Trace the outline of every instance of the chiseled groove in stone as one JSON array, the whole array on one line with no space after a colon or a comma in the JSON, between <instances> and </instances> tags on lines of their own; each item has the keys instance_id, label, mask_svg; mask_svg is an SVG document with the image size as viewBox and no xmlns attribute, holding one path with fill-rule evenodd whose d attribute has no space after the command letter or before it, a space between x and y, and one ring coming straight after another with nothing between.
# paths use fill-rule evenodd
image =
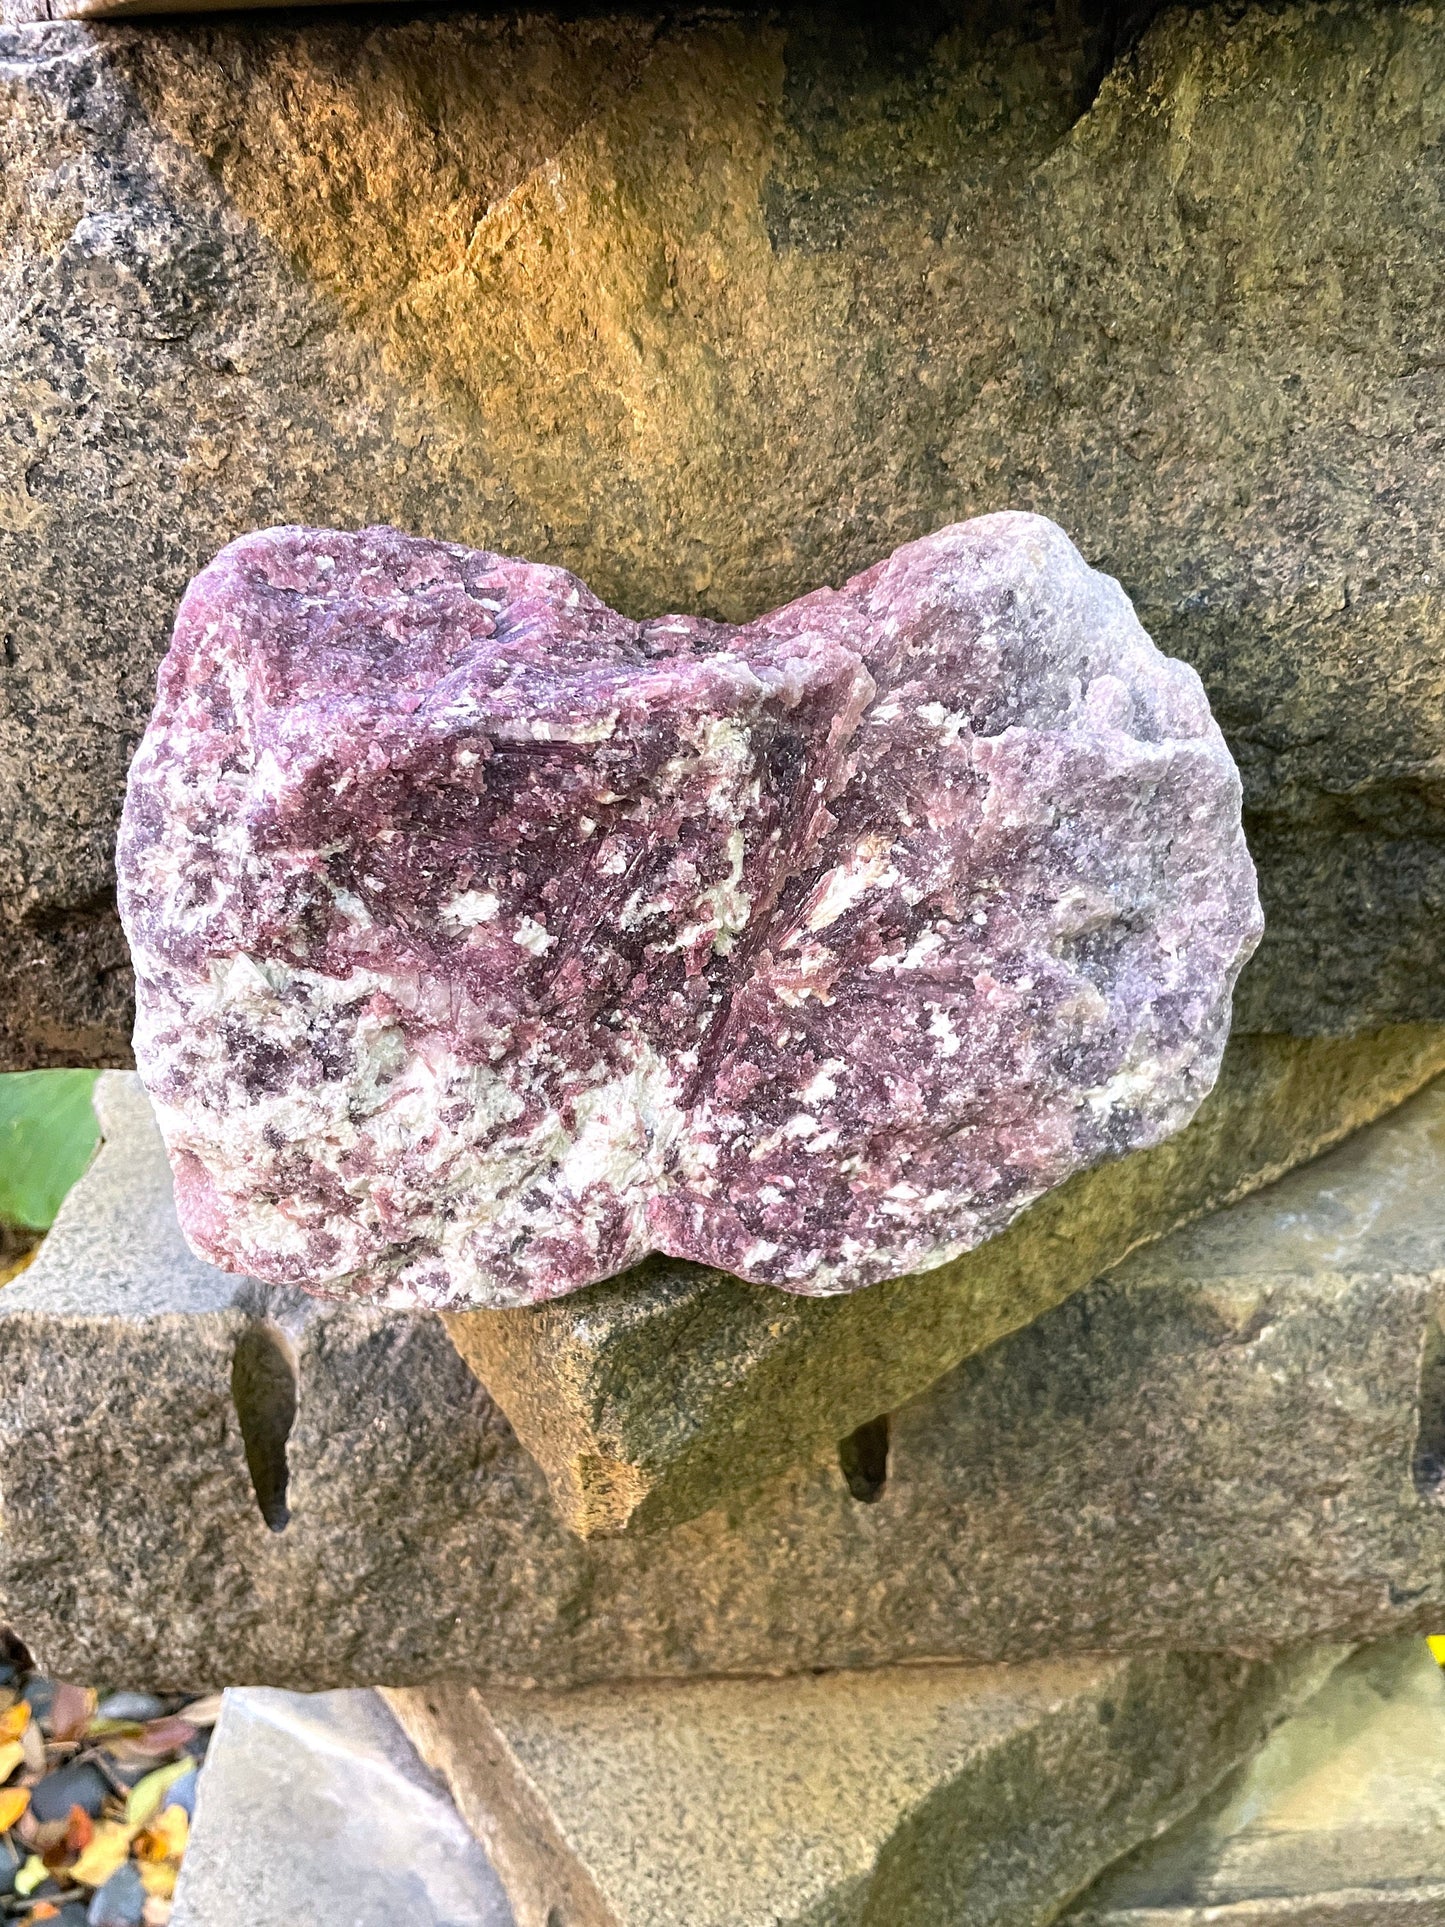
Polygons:
<instances>
[{"instance_id":1,"label":"chiseled groove in stone","mask_svg":"<svg viewBox=\"0 0 1445 1927\"><path fill-rule=\"evenodd\" d=\"M951 1262L1075 1172L1166 1138L1191 1118L1218 1073L1235 981L1262 928L1235 768L1194 671L1156 650L1121 592L1046 518L1005 511L936 530L854 577L736 626L673 615L633 623L564 570L376 528L262 530L231 543L188 587L129 782L117 853L120 910L137 966L136 1056L173 1159L180 1221L199 1252L227 1268L349 1299L457 1311L554 1299L661 1252L806 1296L833 1295Z\"/></svg>"},{"instance_id":2,"label":"chiseled groove in stone","mask_svg":"<svg viewBox=\"0 0 1445 1927\"><path fill-rule=\"evenodd\" d=\"M1397 1104L1445 1068L1445 1027L1402 1026L1350 1041L1235 1036L1227 1047L1219 1082L1190 1127L1163 1145L1078 1177L1027 1211L1007 1233L947 1267L833 1301L785 1300L739 1280L663 1261L555 1304L527 1311L447 1315L446 1328L544 1469L561 1515L581 1534L663 1529L813 1456L873 1417L907 1402L960 1360L1000 1340L1123 1259L1131 1249L1283 1175Z\"/></svg>"},{"instance_id":3,"label":"chiseled groove in stone","mask_svg":"<svg viewBox=\"0 0 1445 1927\"><path fill-rule=\"evenodd\" d=\"M906 1660L1010 1661L1073 1653L1194 1649L1275 1652L1300 1640L1364 1640L1438 1625L1445 1610L1445 1514L1417 1448L1438 1446L1439 1420L1422 1425L1417 1380L1445 1291L1445 1086L1428 1090L1315 1165L1163 1242L956 1370L892 1416L888 1481L873 1505L851 1498L833 1445L773 1483L669 1531L581 1542L557 1518L540 1473L430 1313L377 1313L238 1286L183 1253L159 1137L134 1079L101 1080L108 1143L31 1272L0 1298L0 1452L0 1612L54 1671L185 1691L217 1676L302 1690L459 1677L557 1688L614 1678L869 1667ZM300 1379L285 1532L268 1532L252 1491L229 1383L238 1338L266 1316L292 1334ZM131 1132L133 1182L113 1182Z\"/></svg>"},{"instance_id":4,"label":"chiseled groove in stone","mask_svg":"<svg viewBox=\"0 0 1445 1927\"><path fill-rule=\"evenodd\" d=\"M481 1693L467 1687L388 1693L386 1698L425 1759L439 1769L501 1874L520 1927L680 1927L1012 1927L1046 1920L1110 1861L1193 1806L1272 1726L1329 1676L1344 1652L1326 1647L1263 1664L1226 1656L1054 1661L1016 1667L896 1669L779 1681L744 1680L602 1687L566 1695Z\"/></svg>"}]
</instances>

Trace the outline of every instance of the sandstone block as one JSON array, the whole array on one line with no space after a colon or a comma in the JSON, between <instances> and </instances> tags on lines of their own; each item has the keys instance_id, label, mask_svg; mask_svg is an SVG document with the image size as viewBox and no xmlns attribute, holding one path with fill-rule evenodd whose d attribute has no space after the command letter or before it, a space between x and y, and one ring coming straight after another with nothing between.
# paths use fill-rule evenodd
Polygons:
<instances>
[{"instance_id":1,"label":"sandstone block","mask_svg":"<svg viewBox=\"0 0 1445 1927\"><path fill-rule=\"evenodd\" d=\"M1424 1642L1417 1639L1370 1648L1352 1657L1189 1817L1109 1870L1065 1917L1072 1927L1423 1927L1445 1913L1445 1686Z\"/></svg>"},{"instance_id":2,"label":"sandstone block","mask_svg":"<svg viewBox=\"0 0 1445 1927\"><path fill-rule=\"evenodd\" d=\"M121 910L138 972L136 1054L172 1157L181 1222L193 1246L224 1268L341 1297L457 1310L551 1300L662 1252L808 1296L829 1296L944 1263L986 1241L1073 1172L1172 1135L1216 1081L1236 976L1260 935L1254 874L1239 825L1239 780L1194 672L1156 651L1121 593L1046 519L1005 513L935 532L865 573L737 628L674 616L628 622L565 571L380 530L274 530L234 542L189 586L130 782L117 855Z\"/></svg>"},{"instance_id":3,"label":"sandstone block","mask_svg":"<svg viewBox=\"0 0 1445 1927\"><path fill-rule=\"evenodd\" d=\"M932 1927L1011 1927L1048 1920L1101 1866L1198 1800L1341 1655L1327 1649L1266 1665L1232 1658L1053 1661L1003 1669L917 1668L803 1678L605 1686L568 1694L480 1694L473 1688L423 1689L386 1696L423 1756L442 1771L506 1884L519 1926L688 1927Z\"/></svg>"},{"instance_id":4,"label":"sandstone block","mask_svg":"<svg viewBox=\"0 0 1445 1927\"><path fill-rule=\"evenodd\" d=\"M687 1523L657 1533L580 1541L558 1518L541 1473L431 1314L335 1306L228 1278L193 1259L179 1237L161 1142L133 1079L100 1080L107 1141L29 1272L0 1294L0 1484L0 1611L53 1671L183 1691L216 1677L298 1689L467 1677L504 1686L873 1666L906 1660L1024 1660L1072 1652L1230 1649L1268 1655L1301 1640L1365 1639L1438 1626L1445 1611L1445 1343L1440 1337L1445 1088L1432 1088L1313 1166L1143 1253L857 1436Z\"/></svg>"},{"instance_id":5,"label":"sandstone block","mask_svg":"<svg viewBox=\"0 0 1445 1927\"><path fill-rule=\"evenodd\" d=\"M1434 645L1445 538L1435 511L1442 413L1437 244L1445 165L1428 106L1445 86L1445 55L1427 10L1347 3L1164 9L1136 36L1117 7L938 16L808 8L701 18L314 17L10 29L0 48L0 627L0 901L6 1063L126 1058L128 988L108 894L122 784L183 583L229 538L275 522L378 523L571 566L615 607L745 620L948 522L1006 507L1050 514L1126 589L1161 647L1198 667L1241 771L1268 932L1239 989L1242 1028L1338 1032L1445 1016L1435 905L1442 895L1441 704Z\"/></svg>"},{"instance_id":6,"label":"sandstone block","mask_svg":"<svg viewBox=\"0 0 1445 1927\"><path fill-rule=\"evenodd\" d=\"M447 1329L546 1472L561 1516L584 1536L628 1527L648 1531L698 1514L913 1398L952 1365L1017 1330L1149 1240L1272 1179L1329 1146L1445 1067L1445 1032L1401 1027L1374 1038L1335 1043L1235 1036L1226 1052L1219 1082L1191 1125L1175 1139L1074 1179L1030 1209L1004 1234L947 1266L833 1301L792 1300L718 1273L662 1261L546 1308L447 1316Z\"/></svg>"}]
</instances>

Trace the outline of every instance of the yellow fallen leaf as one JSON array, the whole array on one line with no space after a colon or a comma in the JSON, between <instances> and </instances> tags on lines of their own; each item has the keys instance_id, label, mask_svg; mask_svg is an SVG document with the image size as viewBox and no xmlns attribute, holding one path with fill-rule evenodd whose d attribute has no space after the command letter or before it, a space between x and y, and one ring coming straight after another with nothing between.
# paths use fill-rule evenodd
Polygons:
<instances>
[{"instance_id":1,"label":"yellow fallen leaf","mask_svg":"<svg viewBox=\"0 0 1445 1927\"><path fill-rule=\"evenodd\" d=\"M31 1719L31 1708L27 1702L20 1700L0 1714L0 1741L9 1742L18 1740L25 1730Z\"/></svg>"},{"instance_id":2,"label":"yellow fallen leaf","mask_svg":"<svg viewBox=\"0 0 1445 1927\"><path fill-rule=\"evenodd\" d=\"M131 1790L126 1805L126 1820L134 1829L144 1826L161 1810L165 1795L173 1784L194 1769L196 1763L189 1755L147 1773Z\"/></svg>"},{"instance_id":3,"label":"yellow fallen leaf","mask_svg":"<svg viewBox=\"0 0 1445 1927\"><path fill-rule=\"evenodd\" d=\"M7 1831L15 1825L28 1808L30 1801L30 1791L23 1787L0 1789L0 1832Z\"/></svg>"},{"instance_id":4,"label":"yellow fallen leaf","mask_svg":"<svg viewBox=\"0 0 1445 1927\"><path fill-rule=\"evenodd\" d=\"M188 1842L189 1821L184 1809L174 1804L165 1808L133 1841L133 1851L137 1859L145 1861L181 1860Z\"/></svg>"},{"instance_id":5,"label":"yellow fallen leaf","mask_svg":"<svg viewBox=\"0 0 1445 1927\"><path fill-rule=\"evenodd\" d=\"M14 1878L13 1884L15 1892L23 1897L27 1897L48 1878L48 1871L39 1855L31 1855L26 1860Z\"/></svg>"},{"instance_id":6,"label":"yellow fallen leaf","mask_svg":"<svg viewBox=\"0 0 1445 1927\"><path fill-rule=\"evenodd\" d=\"M100 1887L129 1857L130 1843L136 1828L123 1822L103 1821L96 1826L93 1838L67 1872L72 1881L91 1887Z\"/></svg>"},{"instance_id":7,"label":"yellow fallen leaf","mask_svg":"<svg viewBox=\"0 0 1445 1927\"><path fill-rule=\"evenodd\" d=\"M10 1776L24 1761L24 1748L19 1740L10 1740L0 1744L0 1782L7 1780Z\"/></svg>"},{"instance_id":8,"label":"yellow fallen leaf","mask_svg":"<svg viewBox=\"0 0 1445 1927\"><path fill-rule=\"evenodd\" d=\"M147 1862L139 1864L139 1872L142 1885L147 1895L167 1900L173 1896L179 1869L167 1862Z\"/></svg>"},{"instance_id":9,"label":"yellow fallen leaf","mask_svg":"<svg viewBox=\"0 0 1445 1927\"><path fill-rule=\"evenodd\" d=\"M15 1279L31 1264L38 1253L38 1248L25 1253L13 1261L0 1262L0 1286L7 1284Z\"/></svg>"},{"instance_id":10,"label":"yellow fallen leaf","mask_svg":"<svg viewBox=\"0 0 1445 1927\"><path fill-rule=\"evenodd\" d=\"M161 1857L179 1861L185 1854L189 1836L189 1817L184 1808L173 1804L164 1808L147 1831L153 1839L164 1843L165 1853Z\"/></svg>"},{"instance_id":11,"label":"yellow fallen leaf","mask_svg":"<svg viewBox=\"0 0 1445 1927\"><path fill-rule=\"evenodd\" d=\"M144 1724L133 1720L125 1720L94 1717L89 1720L85 1730L85 1737L89 1739L111 1738L118 1735L135 1736L144 1733Z\"/></svg>"},{"instance_id":12,"label":"yellow fallen leaf","mask_svg":"<svg viewBox=\"0 0 1445 1927\"><path fill-rule=\"evenodd\" d=\"M1445 1666L1445 1635L1436 1635L1427 1637L1427 1644L1433 1656L1440 1665Z\"/></svg>"}]
</instances>

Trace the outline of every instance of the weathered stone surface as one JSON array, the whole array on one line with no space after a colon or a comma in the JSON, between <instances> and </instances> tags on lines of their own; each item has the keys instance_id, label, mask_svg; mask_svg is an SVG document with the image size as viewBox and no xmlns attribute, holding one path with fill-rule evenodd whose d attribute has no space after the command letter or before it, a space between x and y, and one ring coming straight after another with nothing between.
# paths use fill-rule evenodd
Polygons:
<instances>
[{"instance_id":1,"label":"weathered stone surface","mask_svg":"<svg viewBox=\"0 0 1445 1927\"><path fill-rule=\"evenodd\" d=\"M54 1671L184 1691L213 1678L304 1688L449 1677L562 1686L612 1678L796 1671L945 1658L989 1661L1102 1650L1277 1650L1300 1639L1357 1639L1437 1626L1445 1616L1445 1344L1438 1332L1445 1277L1445 1087L1434 1087L1318 1164L1151 1250L893 1413L886 1462L860 1448L849 1487L835 1446L754 1494L665 1533L581 1542L557 1519L540 1473L430 1314L337 1306L231 1279L190 1257L173 1216L165 1156L134 1079L100 1080L108 1141L30 1271L0 1294L0 1489L0 1612Z\"/></svg>"},{"instance_id":2,"label":"weathered stone surface","mask_svg":"<svg viewBox=\"0 0 1445 1927\"><path fill-rule=\"evenodd\" d=\"M197 1807L171 1917L175 1927L376 1927L515 1927L504 1892L484 1853L377 1695L363 1690L304 1696L254 1689L227 1692L198 1788Z\"/></svg>"},{"instance_id":3,"label":"weathered stone surface","mask_svg":"<svg viewBox=\"0 0 1445 1927\"><path fill-rule=\"evenodd\" d=\"M125 1054L122 985L88 919L104 916L122 780L183 583L226 539L272 521L396 525L572 566L614 606L747 618L948 521L1007 506L1051 514L1125 587L1160 646L1198 666L1243 773L1268 934L1239 991L1242 1027L1333 1031L1445 1014L1437 919L1445 884L1437 614L1442 576L1439 231L1445 168L1433 104L1445 94L1445 52L1428 7L1347 4L1169 8L1132 40L1138 9L788 9L781 18L321 18L14 31L3 45L0 562L6 647L0 682L0 909L16 953L0 1003L8 1062Z\"/></svg>"},{"instance_id":4,"label":"weathered stone surface","mask_svg":"<svg viewBox=\"0 0 1445 1927\"><path fill-rule=\"evenodd\" d=\"M1409 1640L1372 1648L1354 1656L1191 1816L1108 1871L1064 1918L1076 1927L1342 1927L1422 1927L1445 1916L1445 1686L1423 1640Z\"/></svg>"},{"instance_id":5,"label":"weathered stone surface","mask_svg":"<svg viewBox=\"0 0 1445 1927\"><path fill-rule=\"evenodd\" d=\"M1156 651L1121 594L1045 519L1004 513L936 532L836 590L823 589L739 629L670 615L637 625L610 611L567 572L380 530L275 530L233 543L189 587L130 780L117 857L121 912L137 968L137 1057L172 1157L181 1224L196 1249L225 1268L348 1298L456 1309L527 1304L571 1292L659 1252L815 1297L942 1265L984 1242L1075 1171L1166 1138L1189 1120L1218 1075L1235 979L1261 928L1235 770L1193 671Z\"/></svg>"},{"instance_id":6,"label":"weathered stone surface","mask_svg":"<svg viewBox=\"0 0 1445 1927\"><path fill-rule=\"evenodd\" d=\"M587 1927L931 1927L1011 1927L1048 1920L1106 1862L1190 1806L1343 1656L1326 1648L1267 1665L1224 1657L1055 1662L996 1669L913 1668L778 1681L747 1680L601 1687L572 1694L487 1694L457 1687L386 1695L424 1757L440 1768L507 1885L519 1927L563 1921Z\"/></svg>"},{"instance_id":7,"label":"weathered stone surface","mask_svg":"<svg viewBox=\"0 0 1445 1927\"><path fill-rule=\"evenodd\" d=\"M814 1456L844 1434L913 1398L954 1364L1022 1327L1146 1242L1281 1175L1396 1103L1445 1066L1445 1031L1405 1027L1346 1044L1235 1037L1226 1051L1220 1081L1192 1124L1174 1140L1072 1180L1026 1213L1007 1233L949 1266L830 1302L790 1300L713 1272L661 1262L541 1310L448 1316L447 1329L546 1472L562 1517L584 1536L628 1527L647 1531L699 1514L760 1480Z\"/></svg>"},{"instance_id":8,"label":"weathered stone surface","mask_svg":"<svg viewBox=\"0 0 1445 1927\"><path fill-rule=\"evenodd\" d=\"M425 381L390 365L383 341L347 321L344 302L309 278L236 207L196 146L170 135L142 76L248 115L259 102L249 28L103 29L58 26L0 33L0 876L0 1065L130 1061L130 970L114 915L112 855L125 772L154 696L154 677L184 584L224 543L248 528L287 521L353 525L378 521L480 543L510 525L509 488L472 423ZM412 46L365 54L366 29L342 23L334 54L367 65L392 103L312 105L340 134L336 159L390 125L398 140L388 161L412 177L418 223L383 221L404 248L444 245L499 196L636 75L656 31L646 20L518 23L464 18L404 25ZM213 30L204 80L189 64ZM302 91L311 53L296 42Z\"/></svg>"},{"instance_id":9,"label":"weathered stone surface","mask_svg":"<svg viewBox=\"0 0 1445 1927\"><path fill-rule=\"evenodd\" d=\"M542 1479L432 1317L331 1308L221 1273L190 1254L176 1221L165 1152L136 1079L104 1076L96 1091L105 1140L93 1169L74 1187L31 1269L0 1294L0 1349L16 1389L0 1411L7 1453L0 1479L0 1618L26 1624L71 1677L177 1681L177 1691L216 1679L317 1688L432 1675L434 1656L518 1611L534 1630L551 1621L581 1575L564 1531L551 1520ZM301 1385L288 1433L286 1405Z\"/></svg>"}]
</instances>

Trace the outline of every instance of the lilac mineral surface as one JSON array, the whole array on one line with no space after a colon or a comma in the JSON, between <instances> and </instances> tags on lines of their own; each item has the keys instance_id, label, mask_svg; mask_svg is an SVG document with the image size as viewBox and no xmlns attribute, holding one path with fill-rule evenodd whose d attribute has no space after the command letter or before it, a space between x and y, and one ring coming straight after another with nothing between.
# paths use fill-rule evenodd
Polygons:
<instances>
[{"instance_id":1,"label":"lilac mineral surface","mask_svg":"<svg viewBox=\"0 0 1445 1927\"><path fill-rule=\"evenodd\" d=\"M822 589L740 628L688 617L625 620L566 571L399 534L279 528L234 542L190 586L131 778L119 848L121 906L140 978L136 1055L169 1144L187 1237L217 1265L337 1295L438 1307L518 1305L572 1291L660 1251L803 1293L831 1294L946 1261L997 1233L1042 1192L1097 1160L1156 1142L1186 1122L1216 1078L1235 979L1262 929L1236 771L1194 671L1156 650L1116 582L1093 571L1048 520L1007 512L913 541L839 590Z\"/></svg>"}]
</instances>

